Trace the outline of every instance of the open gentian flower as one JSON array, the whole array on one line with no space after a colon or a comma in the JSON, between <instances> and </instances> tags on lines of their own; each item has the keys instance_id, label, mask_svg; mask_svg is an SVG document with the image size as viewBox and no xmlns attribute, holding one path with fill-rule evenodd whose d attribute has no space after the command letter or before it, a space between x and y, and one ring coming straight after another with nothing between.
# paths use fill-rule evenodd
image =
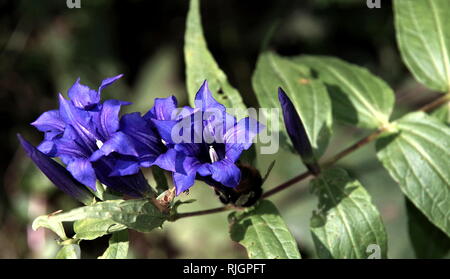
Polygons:
<instances>
[{"instance_id":1,"label":"open gentian flower","mask_svg":"<svg viewBox=\"0 0 450 279\"><path fill-rule=\"evenodd\" d=\"M67 194L78 200L86 205L91 203L94 199L93 195L79 182L73 178L73 177L65 168L49 157L40 151L21 136L21 135L17 135L20 142L27 154L41 171L61 190Z\"/></svg>"},{"instance_id":2,"label":"open gentian flower","mask_svg":"<svg viewBox=\"0 0 450 279\"><path fill-rule=\"evenodd\" d=\"M45 134L45 138L38 148L42 152L51 157L59 157L76 180L95 190L96 179L116 191L136 197L145 195L151 191L144 177L138 168L127 169L125 163L131 160L139 161L141 156L140 149L136 139L130 136L127 132L132 132L139 123L130 123L126 118L123 122L119 122L119 112L122 105L128 105L129 103L116 100L108 100L100 103L100 95L102 90L122 76L122 75L103 80L97 91L79 83L79 78L68 92L70 100L66 100L60 93L59 98L60 110L54 110L43 113L32 125Z\"/></svg>"},{"instance_id":3,"label":"open gentian flower","mask_svg":"<svg viewBox=\"0 0 450 279\"><path fill-rule=\"evenodd\" d=\"M227 113L225 107L214 99L205 80L195 97L195 109L186 109L177 115L183 116L174 119L173 111L177 104L160 107L162 111L155 110L156 114L165 117L157 117L152 119L162 138L166 144L171 145L180 154L174 164L175 171L173 177L177 195L189 189L194 183L195 179L201 180L212 186L221 187L236 187L239 183L241 175L240 169L236 166L236 162L239 158L242 152L250 147L253 139L264 127L257 120L247 117L237 122L236 118ZM165 102L171 102L166 98Z\"/></svg>"}]
</instances>

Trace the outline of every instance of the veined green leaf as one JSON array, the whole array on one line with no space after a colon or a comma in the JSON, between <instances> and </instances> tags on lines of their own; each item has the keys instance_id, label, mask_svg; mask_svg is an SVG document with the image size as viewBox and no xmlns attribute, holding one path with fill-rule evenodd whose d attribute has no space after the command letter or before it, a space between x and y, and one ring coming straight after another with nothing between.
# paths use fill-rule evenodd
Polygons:
<instances>
[{"instance_id":1,"label":"veined green leaf","mask_svg":"<svg viewBox=\"0 0 450 279\"><path fill-rule=\"evenodd\" d=\"M99 259L126 259L128 254L129 243L128 236L128 231L125 230L123 231L113 233L109 241L109 245L105 252L104 252L102 256L99 257Z\"/></svg>"},{"instance_id":2,"label":"veined green leaf","mask_svg":"<svg viewBox=\"0 0 450 279\"><path fill-rule=\"evenodd\" d=\"M378 211L371 201L371 197L360 183L356 180L350 177L345 170L337 168L324 170L317 178L311 181L312 188L318 196L319 200L318 211L313 213L310 224L311 230L317 253L320 258L340 258L338 259L379 257L386 258L387 252L387 239L385 229Z\"/></svg>"},{"instance_id":3,"label":"veined green leaf","mask_svg":"<svg viewBox=\"0 0 450 279\"><path fill-rule=\"evenodd\" d=\"M300 259L300 254L297 247L297 243L288 229L275 206L269 201L263 200L254 207L244 212L234 212L229 215L230 227L230 236L232 240L238 242L246 248L249 258L254 259Z\"/></svg>"},{"instance_id":4,"label":"veined green leaf","mask_svg":"<svg viewBox=\"0 0 450 279\"><path fill-rule=\"evenodd\" d=\"M417 80L432 89L444 92L450 92L450 1L446 0L394 0L394 9L396 34L400 52L405 63Z\"/></svg>"},{"instance_id":5,"label":"veined green leaf","mask_svg":"<svg viewBox=\"0 0 450 279\"><path fill-rule=\"evenodd\" d=\"M450 252L450 238L444 233L430 222L407 198L406 201L406 206L408 217L408 223L410 239L417 258L422 259L433 259L442 258Z\"/></svg>"},{"instance_id":6,"label":"veined green leaf","mask_svg":"<svg viewBox=\"0 0 450 279\"><path fill-rule=\"evenodd\" d=\"M55 259L80 259L81 253L80 246L77 244L67 244L69 245L64 245L58 252L55 257Z\"/></svg>"},{"instance_id":7,"label":"veined green leaf","mask_svg":"<svg viewBox=\"0 0 450 279\"><path fill-rule=\"evenodd\" d=\"M126 229L126 226L118 223L110 219L96 219L89 218L85 219L82 219L74 222L73 229L74 227L75 234L74 238L79 239L88 240L92 240L102 236Z\"/></svg>"},{"instance_id":8,"label":"veined green leaf","mask_svg":"<svg viewBox=\"0 0 450 279\"><path fill-rule=\"evenodd\" d=\"M334 116L339 120L345 123L355 125L362 128L375 129L387 124L393 108L394 102L394 94L391 88L382 80L371 73L366 69L333 57L321 56L300 56L294 60L300 64L309 67L313 70L313 75L317 75L318 79L322 81L326 84L332 103Z\"/></svg>"},{"instance_id":9,"label":"veined green leaf","mask_svg":"<svg viewBox=\"0 0 450 279\"><path fill-rule=\"evenodd\" d=\"M331 103L325 87L320 81L311 79L309 69L295 62L294 58L282 57L272 52L265 52L260 55L252 80L253 87L261 107L266 108L280 108L278 97L278 87L282 87L289 96L297 110L301 118L315 154L317 158L323 153L330 139L332 122ZM282 114L280 112L280 123L279 128L283 133L282 140L286 141L289 137L283 124Z\"/></svg>"},{"instance_id":10,"label":"veined green leaf","mask_svg":"<svg viewBox=\"0 0 450 279\"><path fill-rule=\"evenodd\" d=\"M440 120L444 123L448 125L450 125L450 101L442 105L431 113L431 116L435 117L435 118Z\"/></svg>"},{"instance_id":11,"label":"veined green leaf","mask_svg":"<svg viewBox=\"0 0 450 279\"><path fill-rule=\"evenodd\" d=\"M80 207L67 212L49 216L46 215L36 218L33 224L33 229L37 229L45 221L51 224L59 222L67 222L80 220L89 218L94 219L107 219L135 230L142 232L148 232L162 225L167 216L162 213L147 199L135 199L131 200L110 200L102 202L99 202L93 205Z\"/></svg>"},{"instance_id":12,"label":"veined green leaf","mask_svg":"<svg viewBox=\"0 0 450 279\"><path fill-rule=\"evenodd\" d=\"M186 25L184 52L186 67L186 80L187 88L190 104L194 106L194 101L195 95L205 79L208 80L209 87L214 97L228 108L234 108L242 110L247 110L238 91L230 85L224 72L220 69L212 55L208 49L206 41L204 37L201 21L200 10L200 0L191 0ZM245 111L237 113L236 117L240 118L245 115Z\"/></svg>"},{"instance_id":13,"label":"veined green leaf","mask_svg":"<svg viewBox=\"0 0 450 279\"><path fill-rule=\"evenodd\" d=\"M376 143L377 156L394 180L399 183L401 190L430 221L450 236L450 132L448 126L422 112L411 113L395 122L400 132L380 138Z\"/></svg>"}]
</instances>

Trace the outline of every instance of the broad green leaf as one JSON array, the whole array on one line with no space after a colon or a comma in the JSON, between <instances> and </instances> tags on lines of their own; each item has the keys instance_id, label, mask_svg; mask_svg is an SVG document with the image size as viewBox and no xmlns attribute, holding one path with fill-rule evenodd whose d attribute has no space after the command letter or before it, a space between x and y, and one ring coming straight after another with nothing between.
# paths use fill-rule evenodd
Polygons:
<instances>
[{"instance_id":1,"label":"broad green leaf","mask_svg":"<svg viewBox=\"0 0 450 279\"><path fill-rule=\"evenodd\" d=\"M129 243L128 236L128 231L125 230L123 231L113 233L109 241L109 245L105 252L104 252L102 256L99 257L99 259L126 259L128 254Z\"/></svg>"},{"instance_id":2,"label":"broad green leaf","mask_svg":"<svg viewBox=\"0 0 450 279\"><path fill-rule=\"evenodd\" d=\"M74 238L79 239L88 240L92 240L97 238L114 232L119 231L126 229L126 226L113 221L110 219L96 219L88 218L86 219L82 219L75 222L73 226L75 233Z\"/></svg>"},{"instance_id":3,"label":"broad green leaf","mask_svg":"<svg viewBox=\"0 0 450 279\"><path fill-rule=\"evenodd\" d=\"M296 59L297 63L310 67L317 78L326 84L332 103L334 117L343 122L363 128L374 129L378 128L387 124L393 108L394 102L394 94L391 88L382 80L371 73L366 69L333 57L321 56L301 56Z\"/></svg>"},{"instance_id":4,"label":"broad green leaf","mask_svg":"<svg viewBox=\"0 0 450 279\"><path fill-rule=\"evenodd\" d=\"M55 257L55 259L80 259L81 252L80 247L78 244L69 244L62 246L62 247L58 252Z\"/></svg>"},{"instance_id":5,"label":"broad green leaf","mask_svg":"<svg viewBox=\"0 0 450 279\"><path fill-rule=\"evenodd\" d=\"M431 113L432 116L439 120L448 125L450 125L450 101L442 105Z\"/></svg>"},{"instance_id":6,"label":"broad green leaf","mask_svg":"<svg viewBox=\"0 0 450 279\"><path fill-rule=\"evenodd\" d=\"M58 235L61 240L66 240L68 239L65 232L62 224L60 221L50 220L51 216L52 217L51 213L50 215L46 215L40 216L33 221L32 225L32 229L36 231L37 229L41 227L49 229Z\"/></svg>"},{"instance_id":7,"label":"broad green leaf","mask_svg":"<svg viewBox=\"0 0 450 279\"><path fill-rule=\"evenodd\" d=\"M422 112L415 112L407 115L395 122L400 133L388 135L377 140L376 145L378 158L396 182L398 182L402 191L425 216L435 225L450 236L450 147L450 127Z\"/></svg>"},{"instance_id":8,"label":"broad green leaf","mask_svg":"<svg viewBox=\"0 0 450 279\"><path fill-rule=\"evenodd\" d=\"M229 215L230 229L230 236L232 240L238 242L246 248L249 258L254 259L299 259L300 255L296 242L276 208L269 200L262 200L255 207L241 212L234 212Z\"/></svg>"},{"instance_id":9,"label":"broad green leaf","mask_svg":"<svg viewBox=\"0 0 450 279\"><path fill-rule=\"evenodd\" d=\"M397 39L402 57L405 63L417 80L432 89L444 92L450 92L450 1L446 0L394 0L394 6L395 26Z\"/></svg>"},{"instance_id":10,"label":"broad green leaf","mask_svg":"<svg viewBox=\"0 0 450 279\"><path fill-rule=\"evenodd\" d=\"M167 216L162 213L147 199L135 199L131 200L111 200L97 203L93 205L77 208L65 213L58 214L51 216L39 216L33 223L33 228L35 229L39 227L43 220L51 224L59 222L68 222L80 220L88 218L97 219L107 219L135 230L142 232L148 232L162 225Z\"/></svg>"},{"instance_id":11,"label":"broad green leaf","mask_svg":"<svg viewBox=\"0 0 450 279\"><path fill-rule=\"evenodd\" d=\"M361 259L370 257L374 253L383 258L386 258L387 252L387 238L384 226L378 211L372 203L370 195L358 181L350 177L345 170L337 168L324 170L317 178L311 181L312 188L319 198L318 210L314 212L310 222L310 226L317 253L320 258L335 258L342 259L357 258Z\"/></svg>"},{"instance_id":12,"label":"broad green leaf","mask_svg":"<svg viewBox=\"0 0 450 279\"><path fill-rule=\"evenodd\" d=\"M321 82L311 79L309 69L296 63L294 58L282 57L272 52L265 52L259 56L256 68L252 78L252 84L260 105L263 108L280 108L278 97L278 87L282 87L289 96L297 110L302 120L312 146L317 157L323 153L330 139L332 122L331 103L325 87ZM289 138L286 132L281 112L279 128L283 133L282 141Z\"/></svg>"},{"instance_id":13,"label":"broad green leaf","mask_svg":"<svg viewBox=\"0 0 450 279\"><path fill-rule=\"evenodd\" d=\"M186 80L187 88L190 104L194 104L195 95L205 79L208 81L209 87L214 97L228 108L234 108L242 110L246 110L246 108L238 91L229 84L226 76L217 64L209 50L204 36L201 22L200 9L200 0L191 0L188 14L186 22L185 40L184 51L186 67ZM236 114L238 118L246 115L245 111Z\"/></svg>"},{"instance_id":14,"label":"broad green leaf","mask_svg":"<svg viewBox=\"0 0 450 279\"><path fill-rule=\"evenodd\" d=\"M430 222L407 198L406 201L406 206L408 217L408 223L410 239L417 258L424 259L428 259L432 258L435 259L445 257L450 251L450 238L444 233Z\"/></svg>"}]
</instances>

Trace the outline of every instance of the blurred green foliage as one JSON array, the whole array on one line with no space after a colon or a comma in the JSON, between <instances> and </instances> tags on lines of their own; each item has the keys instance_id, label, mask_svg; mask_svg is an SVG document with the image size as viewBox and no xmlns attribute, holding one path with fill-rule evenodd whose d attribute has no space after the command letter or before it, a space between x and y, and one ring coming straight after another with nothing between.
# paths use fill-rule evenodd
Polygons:
<instances>
[{"instance_id":1,"label":"blurred green foliage","mask_svg":"<svg viewBox=\"0 0 450 279\"><path fill-rule=\"evenodd\" d=\"M103 93L109 98L120 98L134 102L133 108L126 108L125 112L136 110L144 112L152 106L154 98L175 95L182 106L188 103L184 80L183 40L188 1L105 1L81 1L82 9L68 9L63 1L52 0L36 1L11 1L1 0L0 5L0 114L2 121L0 176L2 183L0 190L0 258L39 258L52 257L56 254L55 235L42 229L36 232L30 231L31 222L36 216L61 209L66 210L77 206L76 202L63 195L36 169L19 148L15 135L19 132L36 144L41 140L41 134L28 124L43 112L57 107L57 92L65 93L78 76L86 84L95 88L103 78L122 73L126 76ZM251 76L263 43L271 36L269 48L283 55L314 54L333 55L368 68L388 82L396 92L398 111L416 108L434 98L434 94L421 94L428 91L414 81L401 62L395 41L391 2L385 0L381 9L368 9L363 1L350 0L268 1L253 1L223 0L202 2L202 18L208 46L233 86L237 88L248 106L258 106L251 84ZM164 229L145 234L130 232L130 257L142 258L235 258L246 257L244 249L229 239L226 213L182 219L174 223L165 223ZM376 159L374 146L370 145L341 160L339 165L344 167L367 188L381 214L388 233L389 258L415 257L408 238L404 199L398 187ZM306 190L307 182L302 183L271 198L277 206L297 241L303 258L315 257L309 226L310 215L317 203L315 197ZM257 166L263 174L273 160L278 161L263 188L268 189L281 183L305 170L299 158L288 151L282 150L274 155L259 155ZM325 156L329 156L366 135L366 131L335 124L334 133ZM183 211L205 209L220 205L212 190L201 182L181 199L195 198L198 202L182 206ZM81 243L83 257L93 258L101 255L108 243L108 236L94 241Z\"/></svg>"}]
</instances>

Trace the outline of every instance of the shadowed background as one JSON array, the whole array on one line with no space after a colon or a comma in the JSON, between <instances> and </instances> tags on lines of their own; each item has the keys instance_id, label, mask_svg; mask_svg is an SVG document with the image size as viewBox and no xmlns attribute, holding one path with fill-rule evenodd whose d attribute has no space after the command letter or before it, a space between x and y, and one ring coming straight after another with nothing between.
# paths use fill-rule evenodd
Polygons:
<instances>
[{"instance_id":1,"label":"shadowed background","mask_svg":"<svg viewBox=\"0 0 450 279\"><path fill-rule=\"evenodd\" d=\"M97 88L102 79L122 73L125 77L103 92L103 98L118 98L133 102L124 112L138 111L145 112L152 106L154 98L175 95L181 105L187 104L184 69L183 48L184 32L188 1L131 1L81 0L81 9L69 9L63 0L23 1L0 1L0 111L2 123L0 174L0 258L36 258L53 257L56 252L55 235L41 229L34 233L29 226L36 216L62 209L67 210L80 205L59 191L39 172L19 148L16 133L20 132L34 144L41 142L42 135L29 124L43 112L57 107L57 92L65 93L78 77L91 88ZM408 109L415 109L437 96L415 82L401 62L395 40L391 2L382 0L382 9L368 9L362 0L254 1L222 0L218 1L202 1L202 22L209 48L231 82L241 93L246 104L254 107L258 106L251 84L251 78L259 51L271 32L269 46L282 55L313 54L333 55L368 68L389 83L395 91L397 114ZM129 257L142 258L211 258L246 257L244 249L230 240L228 235L227 212L214 215L188 218L164 225L164 229L145 234L131 232ZM388 232L389 258L414 257L408 238L404 199L399 189L376 159L373 143L340 161L339 165L344 167L367 188L380 212ZM305 190L308 182L304 182L271 198L276 204L298 243L303 257L316 257L309 229L309 220L317 202L314 196ZM298 156L282 149L276 155L259 155L257 168L264 174L271 161L277 159L275 167L264 187L269 189L305 171ZM333 137L326 154L329 156L368 134L368 132L335 123ZM199 182L187 196L182 194L181 199L197 199L196 203L183 206L182 211L205 209L220 205L212 190ZM106 248L108 237L92 241L83 241L81 245L83 258L96 258Z\"/></svg>"}]
</instances>

